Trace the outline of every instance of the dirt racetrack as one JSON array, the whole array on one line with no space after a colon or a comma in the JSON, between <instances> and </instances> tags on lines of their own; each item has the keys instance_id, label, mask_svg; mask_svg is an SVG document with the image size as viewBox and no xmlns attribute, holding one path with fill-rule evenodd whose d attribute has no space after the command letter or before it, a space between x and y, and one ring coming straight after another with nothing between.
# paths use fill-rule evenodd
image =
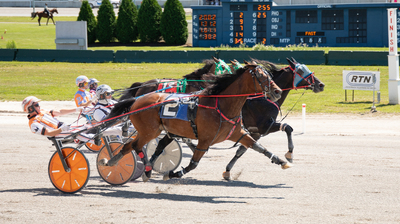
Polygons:
<instances>
[{"instance_id":1,"label":"dirt racetrack","mask_svg":"<svg viewBox=\"0 0 400 224\"><path fill-rule=\"evenodd\" d=\"M222 171L237 149L227 149L233 143L227 142L213 146L203 158L197 168L179 180L162 181L162 175L155 173L150 181L145 183L140 179L119 187L112 187L100 178L96 169L94 153L83 150L90 162L91 176L85 189L78 193L70 195L61 193L52 186L47 173L48 162L55 149L45 137L32 134L28 128L28 121L25 114L14 112L20 110L20 102L0 102L0 166L1 170L0 191L0 223L214 223L400 223L400 115L383 115L378 113L361 115L334 115L314 114L306 115L306 133L301 133L303 129L301 115L291 114L284 120L294 128L295 159L293 168L282 170L279 166L271 164L267 158L251 149L239 160L232 171L234 180L228 182L222 179ZM287 149L286 134L279 132L263 138L259 141L270 150L282 158ZM41 102L42 108L57 109L73 106L72 102ZM187 166L192 152L184 146L182 166ZM73 122L77 115L61 117L62 121Z\"/></svg>"}]
</instances>

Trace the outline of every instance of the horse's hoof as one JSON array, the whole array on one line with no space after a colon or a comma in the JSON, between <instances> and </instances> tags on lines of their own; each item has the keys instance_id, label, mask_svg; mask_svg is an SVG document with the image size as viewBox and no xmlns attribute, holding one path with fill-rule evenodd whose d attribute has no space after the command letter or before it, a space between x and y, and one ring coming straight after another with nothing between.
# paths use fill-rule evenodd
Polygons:
<instances>
[{"instance_id":1,"label":"horse's hoof","mask_svg":"<svg viewBox=\"0 0 400 224\"><path fill-rule=\"evenodd\" d=\"M226 180L230 180L230 171L227 171L223 172L223 178Z\"/></svg>"},{"instance_id":2,"label":"horse's hoof","mask_svg":"<svg viewBox=\"0 0 400 224\"><path fill-rule=\"evenodd\" d=\"M285 162L287 163L283 163L281 166L282 169L287 169L292 167L294 165L289 162Z\"/></svg>"},{"instance_id":3,"label":"horse's hoof","mask_svg":"<svg viewBox=\"0 0 400 224\"><path fill-rule=\"evenodd\" d=\"M168 172L164 174L163 179L165 181L169 180L170 179L169 172Z\"/></svg>"},{"instance_id":4,"label":"horse's hoof","mask_svg":"<svg viewBox=\"0 0 400 224\"><path fill-rule=\"evenodd\" d=\"M143 182L147 182L150 178L146 175L146 173L145 171L142 175L142 178Z\"/></svg>"},{"instance_id":5,"label":"horse's hoof","mask_svg":"<svg viewBox=\"0 0 400 224\"><path fill-rule=\"evenodd\" d=\"M293 153L289 152L288 151L285 155L286 160L290 162L291 163L293 163Z\"/></svg>"},{"instance_id":6,"label":"horse's hoof","mask_svg":"<svg viewBox=\"0 0 400 224\"><path fill-rule=\"evenodd\" d=\"M98 160L98 165L101 166L107 166L108 160L105 158L101 159L99 162Z\"/></svg>"}]
</instances>

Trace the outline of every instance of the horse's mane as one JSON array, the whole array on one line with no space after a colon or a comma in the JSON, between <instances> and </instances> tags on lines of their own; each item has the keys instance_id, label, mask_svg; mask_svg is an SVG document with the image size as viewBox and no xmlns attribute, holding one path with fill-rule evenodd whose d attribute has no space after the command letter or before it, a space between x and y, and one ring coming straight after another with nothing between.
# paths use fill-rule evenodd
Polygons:
<instances>
[{"instance_id":1,"label":"horse's mane","mask_svg":"<svg viewBox=\"0 0 400 224\"><path fill-rule=\"evenodd\" d=\"M182 77L189 80L196 80L194 79L202 80L206 80L203 78L204 74L208 74L210 70L214 64L214 61L212 60L205 60L202 62L206 65L203 66L203 68L198 69L195 71L191 73L184 76ZM209 77L211 77L210 75Z\"/></svg>"},{"instance_id":2,"label":"horse's mane","mask_svg":"<svg viewBox=\"0 0 400 224\"><path fill-rule=\"evenodd\" d=\"M219 94L235 81L238 78L247 70L247 67L244 67L239 69L233 74L226 74L218 76L216 76L216 79L213 85L210 86L205 89L205 94L208 95L217 95Z\"/></svg>"},{"instance_id":3,"label":"horse's mane","mask_svg":"<svg viewBox=\"0 0 400 224\"><path fill-rule=\"evenodd\" d=\"M276 74L281 71L281 68L280 68L275 64L269 61L254 59L252 60L258 63L256 64L261 64L266 70L273 74Z\"/></svg>"}]
</instances>

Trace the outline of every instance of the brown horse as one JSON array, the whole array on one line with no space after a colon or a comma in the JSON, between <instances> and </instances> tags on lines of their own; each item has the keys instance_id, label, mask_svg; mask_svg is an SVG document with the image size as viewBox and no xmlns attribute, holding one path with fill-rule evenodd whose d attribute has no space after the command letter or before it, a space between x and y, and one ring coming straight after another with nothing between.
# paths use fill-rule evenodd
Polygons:
<instances>
[{"instance_id":1,"label":"brown horse","mask_svg":"<svg viewBox=\"0 0 400 224\"><path fill-rule=\"evenodd\" d=\"M291 164L282 160L255 141L241 126L241 121L240 116L241 110L248 96L255 93L263 92L266 97L278 99L282 91L273 81L268 72L261 67L255 64L248 64L246 67L238 69L234 74L229 74L218 76L214 85L208 87L199 94L198 99L194 122L177 119L161 119L159 105L168 105L167 97L171 94L161 93L152 93L136 99L129 100L116 104L108 117L113 117L127 110L131 111L130 120L137 130L137 137L132 142L125 145L121 151L108 161L105 159L99 161L99 165L114 166L125 155L134 149L142 159L146 165L146 171L143 180L146 181L150 178L152 168L147 158L142 151L142 147L151 140L159 136L162 131L187 138L194 139L198 139L198 144L189 165L185 168L178 172L171 171L164 175L164 180L172 178L179 178L197 167L198 163L210 146L225 140L230 140L234 142L239 142L247 148L250 147L270 158L273 163L280 165L284 169L291 167Z\"/></svg>"},{"instance_id":2,"label":"brown horse","mask_svg":"<svg viewBox=\"0 0 400 224\"><path fill-rule=\"evenodd\" d=\"M44 11L38 12L37 12L33 15L32 20L38 16L38 20L39 26L41 26L40 22L42 17L45 18L47 18L47 22L46 25L48 25L49 18L50 19L52 20L54 25L55 25L55 23L53 19L53 14L56 13L58 14L58 12L56 8L55 8L48 11L50 12L49 17Z\"/></svg>"}]
</instances>

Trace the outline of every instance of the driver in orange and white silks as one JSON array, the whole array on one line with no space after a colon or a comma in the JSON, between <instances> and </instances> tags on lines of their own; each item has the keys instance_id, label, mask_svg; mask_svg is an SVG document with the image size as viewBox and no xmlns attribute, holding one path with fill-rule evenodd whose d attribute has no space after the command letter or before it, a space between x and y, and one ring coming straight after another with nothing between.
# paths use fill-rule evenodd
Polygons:
<instances>
[{"instance_id":1,"label":"driver in orange and white silks","mask_svg":"<svg viewBox=\"0 0 400 224\"><path fill-rule=\"evenodd\" d=\"M77 85L79 89L78 90L75 94L74 100L77 107L85 107L94 105L96 102L95 96L91 94L85 89L88 89L88 85L89 79L85 76L78 76L76 79L76 85Z\"/></svg>"},{"instance_id":2,"label":"driver in orange and white silks","mask_svg":"<svg viewBox=\"0 0 400 224\"><path fill-rule=\"evenodd\" d=\"M63 138L68 136L75 132L80 131L84 126L77 128L72 128L54 117L68 114L75 112L81 112L82 108L80 107L72 109L50 110L51 111L41 110L39 103L40 99L33 96L27 96L22 102L22 110L28 113L29 125L32 133L46 136L51 137ZM91 139L95 136L92 134L87 134L81 133L75 137L84 143L89 141L93 143Z\"/></svg>"}]
</instances>

